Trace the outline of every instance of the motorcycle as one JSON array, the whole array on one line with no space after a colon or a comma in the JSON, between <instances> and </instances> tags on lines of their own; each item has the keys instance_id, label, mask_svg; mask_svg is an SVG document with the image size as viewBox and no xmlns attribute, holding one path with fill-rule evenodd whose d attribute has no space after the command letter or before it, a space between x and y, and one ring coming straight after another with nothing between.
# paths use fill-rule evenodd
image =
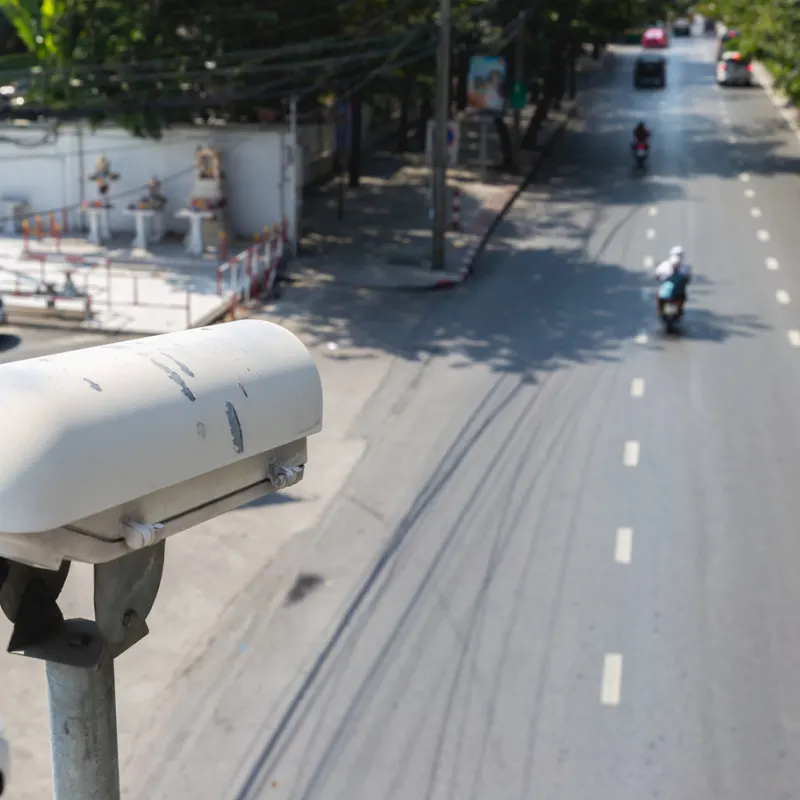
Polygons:
<instances>
[{"instance_id":1,"label":"motorcycle","mask_svg":"<svg viewBox=\"0 0 800 800\"><path fill-rule=\"evenodd\" d=\"M658 292L660 316L667 333L675 333L683 314L683 307L685 300L685 282L671 278L661 282Z\"/></svg>"},{"instance_id":2,"label":"motorcycle","mask_svg":"<svg viewBox=\"0 0 800 800\"><path fill-rule=\"evenodd\" d=\"M648 157L649 153L649 146L644 142L634 142L633 149L636 168L643 168Z\"/></svg>"}]
</instances>

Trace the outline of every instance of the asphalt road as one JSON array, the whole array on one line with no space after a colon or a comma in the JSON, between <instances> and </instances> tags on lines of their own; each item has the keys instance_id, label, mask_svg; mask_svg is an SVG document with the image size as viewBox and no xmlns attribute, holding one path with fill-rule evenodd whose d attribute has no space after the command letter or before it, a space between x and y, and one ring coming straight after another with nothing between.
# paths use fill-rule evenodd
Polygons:
<instances>
[{"instance_id":1,"label":"asphalt road","mask_svg":"<svg viewBox=\"0 0 800 800\"><path fill-rule=\"evenodd\" d=\"M566 136L547 183L526 193L501 229L478 278L461 292L427 301L417 329L385 340L407 363L366 413L359 432L371 439L370 453L301 560L304 570L325 579L306 599L236 633L238 653L218 660L214 692L195 697L194 716L155 767L144 795L331 800L529 800L533 798L732 800L800 797L800 491L800 333L800 272L800 145L759 90L718 90L714 85L713 42L676 40L671 48L667 90L632 91L631 50L618 56L613 79L595 91L575 130ZM644 267L681 242L696 272L682 337L664 337L654 316L652 288ZM654 129L652 158L645 175L634 174L627 142L639 118ZM301 638L333 613L341 622L313 640L316 659L288 663ZM382 330L376 320L352 333L368 341Z\"/></svg>"}]
</instances>

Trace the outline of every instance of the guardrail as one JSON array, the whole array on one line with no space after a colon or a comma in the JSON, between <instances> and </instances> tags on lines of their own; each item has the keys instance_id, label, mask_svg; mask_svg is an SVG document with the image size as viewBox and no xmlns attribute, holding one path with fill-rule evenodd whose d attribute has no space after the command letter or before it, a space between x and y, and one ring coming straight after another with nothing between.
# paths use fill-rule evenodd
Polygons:
<instances>
[{"instance_id":1,"label":"guardrail","mask_svg":"<svg viewBox=\"0 0 800 800\"><path fill-rule=\"evenodd\" d=\"M179 310L184 310L187 328L192 326L192 282L190 276L177 275L186 280L181 303L150 302L147 298L147 282L162 282L165 272L139 272L132 270L119 271L113 268L111 259L107 257L77 256L46 252L37 254L29 251L23 254L23 258L39 262L39 278L6 268L0 270L0 276L14 277L4 283L13 283L13 287L5 290L6 297L12 307L19 304L13 298L22 297L54 297L59 305L65 300L87 298L86 320L93 318L92 310L135 306ZM59 287L56 282L56 278L63 278L63 285ZM33 291L25 291L24 285L33 286ZM3 282L0 278L0 289L4 289ZM56 308L52 303L49 308Z\"/></svg>"},{"instance_id":2,"label":"guardrail","mask_svg":"<svg viewBox=\"0 0 800 800\"><path fill-rule=\"evenodd\" d=\"M273 236L258 237L254 244L217 268L217 293L222 297L228 295L230 302L226 311L234 312L240 303L249 304L254 297L267 298L273 292L279 268L284 261L286 250L285 234L277 224Z\"/></svg>"}]
</instances>

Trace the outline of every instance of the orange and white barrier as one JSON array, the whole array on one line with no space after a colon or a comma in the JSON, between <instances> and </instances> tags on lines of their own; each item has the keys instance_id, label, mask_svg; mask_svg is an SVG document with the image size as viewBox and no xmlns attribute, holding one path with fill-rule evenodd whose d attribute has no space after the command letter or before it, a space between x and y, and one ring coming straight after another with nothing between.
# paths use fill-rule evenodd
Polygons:
<instances>
[{"instance_id":1,"label":"orange and white barrier","mask_svg":"<svg viewBox=\"0 0 800 800\"><path fill-rule=\"evenodd\" d=\"M282 263L286 253L285 238L285 226L276 223L271 231L266 225L262 234L254 236L254 243L236 256L219 265L217 269L217 293L221 296L230 293L231 303L230 310L234 312L239 303L248 303L255 297L268 298L274 289L278 268Z\"/></svg>"}]
</instances>

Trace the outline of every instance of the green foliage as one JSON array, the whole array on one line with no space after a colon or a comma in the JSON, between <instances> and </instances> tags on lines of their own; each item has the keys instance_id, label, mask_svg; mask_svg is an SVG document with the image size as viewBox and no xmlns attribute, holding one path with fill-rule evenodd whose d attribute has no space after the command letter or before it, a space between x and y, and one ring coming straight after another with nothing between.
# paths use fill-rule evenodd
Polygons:
<instances>
[{"instance_id":1,"label":"green foliage","mask_svg":"<svg viewBox=\"0 0 800 800\"><path fill-rule=\"evenodd\" d=\"M0 10L11 24L29 61L0 62L0 83L27 78L26 104L58 109L87 109L97 116L107 114L138 135L158 136L163 125L198 116L240 120L257 118L259 108L274 106L293 94L301 96L301 107L309 107L334 92L361 90L368 100L370 93L397 94L413 87L428 92L433 84L438 3L427 0L253 0L224 5L216 0L136 2L129 0L0 0ZM607 42L625 28L663 14L665 3L653 0L452 0L453 44L473 50L500 50L514 31L519 12L526 12L526 47L535 65L565 62L581 41Z\"/></svg>"}]
</instances>

